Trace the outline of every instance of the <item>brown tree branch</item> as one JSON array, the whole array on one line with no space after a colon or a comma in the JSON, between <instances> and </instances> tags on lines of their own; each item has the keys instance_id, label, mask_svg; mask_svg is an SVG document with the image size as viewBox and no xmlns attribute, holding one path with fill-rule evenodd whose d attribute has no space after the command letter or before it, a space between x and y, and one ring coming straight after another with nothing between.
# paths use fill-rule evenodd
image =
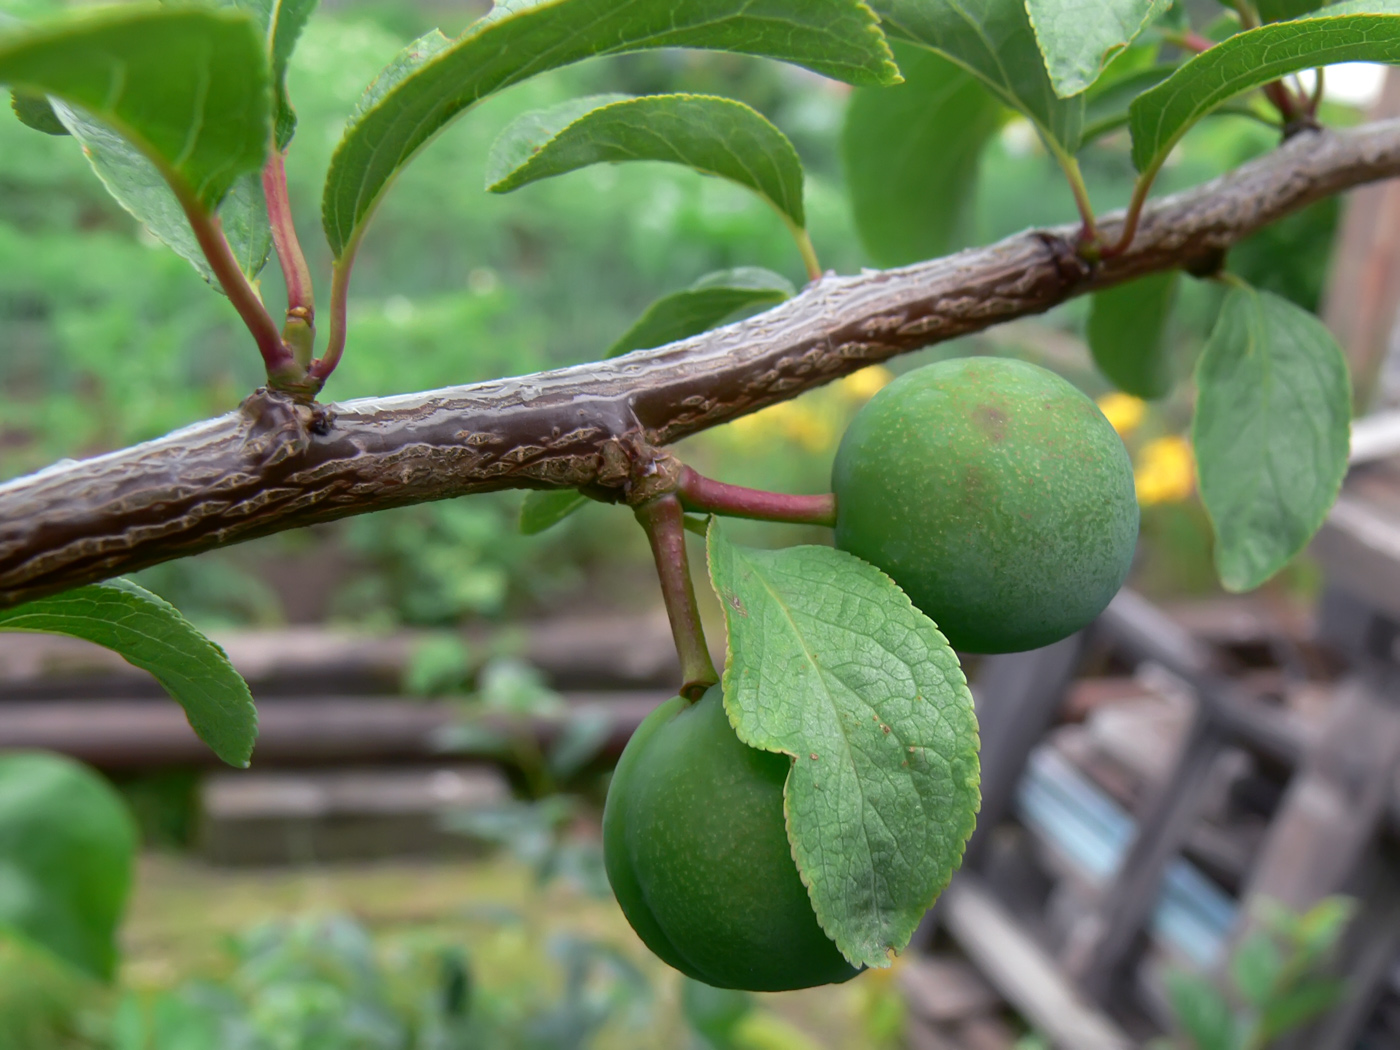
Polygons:
<instances>
[{"instance_id":1,"label":"brown tree branch","mask_svg":"<svg viewBox=\"0 0 1400 1050\"><path fill-rule=\"evenodd\" d=\"M1076 295L1173 267L1209 272L1231 245L1270 222L1352 186L1400 174L1400 120L1345 131L1300 133L1278 150L1213 182L1150 206L1130 249L1090 272L1072 252L1076 227L1024 233L986 247L895 270L823 278L794 299L755 318L654 350L519 378L314 409L259 391L237 411L138 446L80 462L66 462L0 486L0 607L256 536L371 511L509 487L580 487L608 499L646 490L658 466L653 449L785 399L874 362L1050 308ZM1109 241L1121 230L1121 215L1101 223Z\"/></svg>"}]
</instances>

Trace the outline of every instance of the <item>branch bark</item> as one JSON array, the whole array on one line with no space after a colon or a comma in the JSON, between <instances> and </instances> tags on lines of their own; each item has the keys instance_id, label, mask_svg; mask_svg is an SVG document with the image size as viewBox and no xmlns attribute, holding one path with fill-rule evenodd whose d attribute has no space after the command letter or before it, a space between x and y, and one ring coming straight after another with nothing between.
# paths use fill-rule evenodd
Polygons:
<instances>
[{"instance_id":1,"label":"branch bark","mask_svg":"<svg viewBox=\"0 0 1400 1050\"><path fill-rule=\"evenodd\" d=\"M1215 181L1149 206L1130 250L1090 270L1072 252L1077 226L1023 233L994 244L900 269L849 276L827 275L792 300L755 318L657 349L525 377L310 409L261 390L234 412L109 455L58 465L0 486L0 607L257 536L375 510L512 487L578 487L603 499L619 499L657 470L656 448L793 396L872 363L1051 308L1072 297L1165 269L1211 272L1233 244L1263 226L1323 198L1364 183L1400 175L1400 121L1384 121L1350 130L1301 133L1275 151ZM1100 224L1110 243L1122 225L1118 214Z\"/></svg>"}]
</instances>

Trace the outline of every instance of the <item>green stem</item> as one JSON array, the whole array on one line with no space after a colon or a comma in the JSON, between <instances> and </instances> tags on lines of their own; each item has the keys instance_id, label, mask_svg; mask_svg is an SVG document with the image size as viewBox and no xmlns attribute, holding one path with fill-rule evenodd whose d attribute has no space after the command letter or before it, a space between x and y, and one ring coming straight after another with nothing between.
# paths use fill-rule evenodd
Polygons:
<instances>
[{"instance_id":1,"label":"green stem","mask_svg":"<svg viewBox=\"0 0 1400 1050\"><path fill-rule=\"evenodd\" d=\"M727 484L704 477L686 466L681 473L676 492L684 509L761 521L834 526L836 514L835 494L811 495L795 495L776 493Z\"/></svg>"},{"instance_id":2,"label":"green stem","mask_svg":"<svg viewBox=\"0 0 1400 1050\"><path fill-rule=\"evenodd\" d=\"M687 555L683 508L675 495L667 494L635 508L635 515L646 531L652 547L663 597L682 669L683 684L679 694L691 701L698 700L708 688L719 681L704 635Z\"/></svg>"},{"instance_id":3,"label":"green stem","mask_svg":"<svg viewBox=\"0 0 1400 1050\"><path fill-rule=\"evenodd\" d=\"M1081 231L1079 240L1081 248L1095 249L1100 243L1100 234L1090 198L1077 158L1052 145L1052 150L1070 186L1081 221Z\"/></svg>"},{"instance_id":4,"label":"green stem","mask_svg":"<svg viewBox=\"0 0 1400 1050\"><path fill-rule=\"evenodd\" d=\"M1106 259L1120 255L1127 250L1136 234L1143 210L1155 178L1160 168L1160 163L1139 175L1134 185L1134 191L1126 212L1123 227L1118 241L1102 250L1101 257Z\"/></svg>"},{"instance_id":5,"label":"green stem","mask_svg":"<svg viewBox=\"0 0 1400 1050\"><path fill-rule=\"evenodd\" d=\"M807 230L788 221L787 223L796 243L802 258L809 280L814 282L820 279L823 272L813 244Z\"/></svg>"},{"instance_id":6,"label":"green stem","mask_svg":"<svg viewBox=\"0 0 1400 1050\"><path fill-rule=\"evenodd\" d=\"M291 352L284 344L277 325L236 261L216 215L207 210L182 184L182 180L171 179L170 184L215 277L254 339L265 364L270 385L275 389L298 389L305 376Z\"/></svg>"},{"instance_id":7,"label":"green stem","mask_svg":"<svg viewBox=\"0 0 1400 1050\"><path fill-rule=\"evenodd\" d=\"M1183 50L1197 54L1202 53L1214 46L1214 41L1190 29L1182 32L1176 32L1168 30L1159 30L1159 34L1163 40Z\"/></svg>"}]
</instances>

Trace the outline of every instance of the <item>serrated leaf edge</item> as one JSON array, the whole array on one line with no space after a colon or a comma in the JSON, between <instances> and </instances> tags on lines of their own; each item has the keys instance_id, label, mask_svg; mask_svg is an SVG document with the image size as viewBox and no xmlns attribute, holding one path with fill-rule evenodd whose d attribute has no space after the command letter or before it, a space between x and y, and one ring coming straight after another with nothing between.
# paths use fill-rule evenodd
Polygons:
<instances>
[{"instance_id":1,"label":"serrated leaf edge","mask_svg":"<svg viewBox=\"0 0 1400 1050\"><path fill-rule=\"evenodd\" d=\"M980 785L980 729L973 698L960 662L954 660L970 723L970 735L974 748L976 775L968 784L976 798L965 823L956 829L957 850L947 878L938 885L924 906L926 910L934 904L951 883L953 875L961 868L967 845L976 827L982 800ZM832 932L828 917L822 914L813 893L813 882L799 860L793 840L788 792L788 779L785 778L783 796L784 821L791 854L820 926L848 962L857 967L885 968L892 965L891 954L898 956L908 945L883 944L877 947L886 954L883 963L872 963L852 956ZM726 644L721 686L724 709L731 726L744 744L765 752L787 755L795 763L799 756L783 749L766 747L747 738L735 719L731 699L734 693L731 684L733 665L733 648L729 643L732 609L710 571L707 575L723 611L726 630ZM952 649L934 621L914 605L902 588L882 570L857 556L835 548L821 548L832 550L855 563L867 567L890 584L905 605L928 624L951 653ZM707 567L713 564L715 538L720 535L717 518L711 514L706 531Z\"/></svg>"}]
</instances>

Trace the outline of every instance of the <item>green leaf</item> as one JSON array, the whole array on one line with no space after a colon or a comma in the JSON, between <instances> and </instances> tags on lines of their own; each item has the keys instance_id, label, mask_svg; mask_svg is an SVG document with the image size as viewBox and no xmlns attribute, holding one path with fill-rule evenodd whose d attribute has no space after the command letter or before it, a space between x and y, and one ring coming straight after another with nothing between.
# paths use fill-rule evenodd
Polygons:
<instances>
[{"instance_id":1,"label":"green leaf","mask_svg":"<svg viewBox=\"0 0 1400 1050\"><path fill-rule=\"evenodd\" d=\"M348 123L353 124L376 107L392 89L427 62L452 46L452 40L442 33L440 29L435 28L405 46L377 76L365 90L359 99Z\"/></svg>"},{"instance_id":2,"label":"green leaf","mask_svg":"<svg viewBox=\"0 0 1400 1050\"><path fill-rule=\"evenodd\" d=\"M609 359L637 349L649 349L707 331L740 312L784 302L796 292L787 278L762 268L742 267L708 274L698 280L687 289L665 296L651 304L638 320L609 347L604 356Z\"/></svg>"},{"instance_id":3,"label":"green leaf","mask_svg":"<svg viewBox=\"0 0 1400 1050\"><path fill-rule=\"evenodd\" d=\"M1329 332L1316 317L1277 295L1245 287L1230 291L1196 369L1198 396L1192 436L1198 462L1200 492L1216 534L1215 563L1225 588L1239 592L1258 586L1285 565L1312 537L1336 498L1347 467L1351 394L1345 358Z\"/></svg>"},{"instance_id":4,"label":"green leaf","mask_svg":"<svg viewBox=\"0 0 1400 1050\"><path fill-rule=\"evenodd\" d=\"M90 165L111 196L155 236L191 264L215 290L223 291L196 239L182 206L159 169L119 134L78 110L55 100L52 111L82 148ZM256 278L268 260L272 246L271 231L259 172L251 172L238 176L217 211L227 240L240 267L250 279Z\"/></svg>"},{"instance_id":5,"label":"green leaf","mask_svg":"<svg viewBox=\"0 0 1400 1050\"><path fill-rule=\"evenodd\" d=\"M692 0L663 4L645 0L543 0L500 6L445 49L410 70L353 117L330 165L323 200L323 221L333 254L342 257L400 167L465 109L493 93L542 72L589 58L663 47L707 48L769 57L802 65L823 74L856 83L894 83L899 75L872 12L858 0Z\"/></svg>"},{"instance_id":6,"label":"green leaf","mask_svg":"<svg viewBox=\"0 0 1400 1050\"><path fill-rule=\"evenodd\" d=\"M677 94L625 99L612 98L579 114L574 102L548 111L528 113L505 129L489 151L486 180L490 192L505 193L529 183L599 163L639 160L663 161L683 165L701 173L727 179L755 192L797 229L806 226L803 205L803 168L794 147L782 132L752 108L734 100L710 96Z\"/></svg>"},{"instance_id":7,"label":"green leaf","mask_svg":"<svg viewBox=\"0 0 1400 1050\"><path fill-rule=\"evenodd\" d=\"M1130 104L1141 94L1159 84L1174 72L1177 66L1168 64L1154 64L1127 73L1119 77L1113 77L1112 70L1097 82L1085 95L1085 111L1083 133L1083 142L1089 142L1127 125Z\"/></svg>"},{"instance_id":8,"label":"green leaf","mask_svg":"<svg viewBox=\"0 0 1400 1050\"><path fill-rule=\"evenodd\" d=\"M49 22L39 27L0 34L0 82L53 97L83 109L127 138L182 192L207 209L215 208L240 174L260 168L270 139L271 96L268 63L255 26L244 14L188 7L124 8Z\"/></svg>"},{"instance_id":9,"label":"green leaf","mask_svg":"<svg viewBox=\"0 0 1400 1050\"><path fill-rule=\"evenodd\" d=\"M1256 8L1261 18L1267 22L1296 18L1325 6L1328 0L1256 0Z\"/></svg>"},{"instance_id":10,"label":"green leaf","mask_svg":"<svg viewBox=\"0 0 1400 1050\"><path fill-rule=\"evenodd\" d=\"M1330 952L1341 938L1356 912L1356 900L1343 896L1334 896L1323 899L1298 918L1294 945L1303 958L1312 964Z\"/></svg>"},{"instance_id":11,"label":"green leaf","mask_svg":"<svg viewBox=\"0 0 1400 1050\"><path fill-rule=\"evenodd\" d=\"M848 103L841 145L853 213L861 239L875 262L889 268L939 256L966 244L982 148L1000 125L1004 109L977 78L947 59L926 49L895 42L892 47L906 82L889 88L855 88Z\"/></svg>"},{"instance_id":12,"label":"green leaf","mask_svg":"<svg viewBox=\"0 0 1400 1050\"><path fill-rule=\"evenodd\" d=\"M521 507L519 525L521 533L525 535L536 535L559 523L589 502L578 490L567 490L528 491Z\"/></svg>"},{"instance_id":13,"label":"green leaf","mask_svg":"<svg viewBox=\"0 0 1400 1050\"><path fill-rule=\"evenodd\" d=\"M794 757L785 787L788 836L821 926L853 965L888 966L888 952L904 949L917 923L958 866L979 805L976 719L958 659L936 627L881 571L850 554L826 547L800 546L772 552L732 546L713 521L708 533L709 572L725 613L729 645L723 684L726 710L741 739L751 746Z\"/></svg>"},{"instance_id":14,"label":"green leaf","mask_svg":"<svg viewBox=\"0 0 1400 1050\"><path fill-rule=\"evenodd\" d=\"M57 136L70 134L55 114L52 106L44 95L17 90L11 93L11 107L17 118L28 127L46 134Z\"/></svg>"},{"instance_id":15,"label":"green leaf","mask_svg":"<svg viewBox=\"0 0 1400 1050\"><path fill-rule=\"evenodd\" d=\"M1099 0L1087 5L1078 0L1024 0L1056 94L1067 98L1085 90L1095 82L1111 60L1134 40L1146 25L1169 4L1170 0Z\"/></svg>"},{"instance_id":16,"label":"green leaf","mask_svg":"<svg viewBox=\"0 0 1400 1050\"><path fill-rule=\"evenodd\" d=\"M284 151L293 136L296 126L296 116L288 98L285 81L287 65L308 19L317 5L317 0L232 0L234 5L252 15L265 33L275 95L275 144L277 149Z\"/></svg>"},{"instance_id":17,"label":"green leaf","mask_svg":"<svg viewBox=\"0 0 1400 1050\"><path fill-rule=\"evenodd\" d=\"M1284 961L1281 951L1272 937L1261 931L1248 936L1239 946L1230 960L1230 974L1235 985L1245 1002L1257 1009L1264 1007L1277 991L1284 971Z\"/></svg>"},{"instance_id":18,"label":"green leaf","mask_svg":"<svg viewBox=\"0 0 1400 1050\"><path fill-rule=\"evenodd\" d=\"M1315 978L1301 981L1297 986L1268 1004L1259 1021L1259 1028L1264 1041L1270 1042L1285 1034L1306 1024L1334 1007L1347 997L1350 988L1345 980L1332 978Z\"/></svg>"},{"instance_id":19,"label":"green leaf","mask_svg":"<svg viewBox=\"0 0 1400 1050\"><path fill-rule=\"evenodd\" d=\"M130 888L137 833L133 820L116 791L95 772L66 758L46 753L11 753L0 757L0 926L18 932L86 972L105 980L114 976L118 955L115 937Z\"/></svg>"},{"instance_id":20,"label":"green leaf","mask_svg":"<svg viewBox=\"0 0 1400 1050\"><path fill-rule=\"evenodd\" d=\"M1021 112L1035 124L1052 148L1072 154L1080 142L1084 104L1082 98L1062 99L1054 91L1023 0L871 0L889 35L938 51L983 80L1007 105Z\"/></svg>"},{"instance_id":21,"label":"green leaf","mask_svg":"<svg viewBox=\"0 0 1400 1050\"><path fill-rule=\"evenodd\" d=\"M1302 70L1348 61L1400 62L1400 5L1391 0L1360 0L1366 7L1395 12L1388 14L1345 14L1352 4L1336 5L1319 17L1265 25L1235 35L1184 63L1177 71L1158 86L1140 95L1129 108L1134 164L1140 172L1155 172L1184 133L1201 117L1238 94Z\"/></svg>"},{"instance_id":22,"label":"green leaf","mask_svg":"<svg viewBox=\"0 0 1400 1050\"><path fill-rule=\"evenodd\" d=\"M1193 1040L1196 1050L1234 1050L1235 1021L1228 1003L1220 992L1204 978L1174 970L1166 973L1165 982L1168 998L1179 1026Z\"/></svg>"},{"instance_id":23,"label":"green leaf","mask_svg":"<svg viewBox=\"0 0 1400 1050\"><path fill-rule=\"evenodd\" d=\"M201 634L169 603L127 580L111 580L0 611L0 630L17 630L61 634L81 638L113 650L135 666L151 673L183 708L193 730L225 763L246 768L256 735L256 714L249 690L220 647Z\"/></svg>"},{"instance_id":24,"label":"green leaf","mask_svg":"<svg viewBox=\"0 0 1400 1050\"><path fill-rule=\"evenodd\" d=\"M1172 272L1151 275L1093 294L1086 332L1087 339L1097 367L1120 389L1143 400L1164 397L1175 383L1166 334L1179 283L1179 272Z\"/></svg>"}]
</instances>

